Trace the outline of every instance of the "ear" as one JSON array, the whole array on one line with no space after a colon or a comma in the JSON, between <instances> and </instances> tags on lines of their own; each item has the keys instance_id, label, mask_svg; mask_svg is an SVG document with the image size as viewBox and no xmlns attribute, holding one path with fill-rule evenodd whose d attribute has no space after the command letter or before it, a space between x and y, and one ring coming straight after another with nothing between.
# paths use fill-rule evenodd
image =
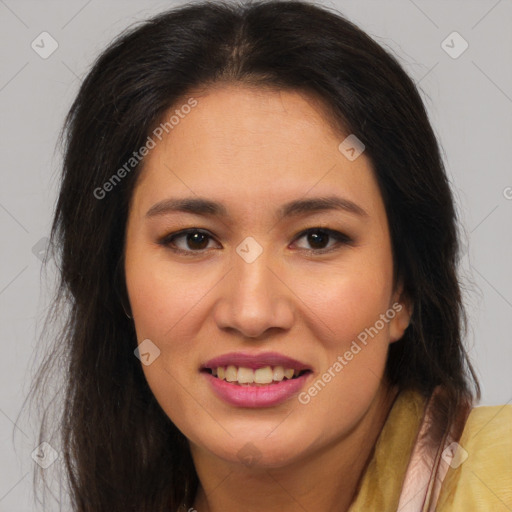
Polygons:
<instances>
[{"instance_id":1,"label":"ear","mask_svg":"<svg viewBox=\"0 0 512 512\"><path fill-rule=\"evenodd\" d=\"M404 334L411 321L413 310L413 305L409 297L403 292L403 283L400 282L394 295L390 307L395 312L395 316L390 321L390 343L400 340Z\"/></svg>"}]
</instances>

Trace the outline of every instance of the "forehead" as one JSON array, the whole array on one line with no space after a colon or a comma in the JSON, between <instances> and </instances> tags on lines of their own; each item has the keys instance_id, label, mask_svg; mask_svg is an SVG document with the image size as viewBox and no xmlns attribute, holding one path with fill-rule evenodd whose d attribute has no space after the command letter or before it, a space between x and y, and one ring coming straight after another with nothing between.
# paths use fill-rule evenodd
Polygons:
<instances>
[{"instance_id":1,"label":"forehead","mask_svg":"<svg viewBox=\"0 0 512 512\"><path fill-rule=\"evenodd\" d=\"M343 192L348 199L362 201L369 207L378 194L370 160L363 154L351 162L340 150L339 145L349 135L335 129L323 102L316 97L297 91L264 89L237 85L226 85L204 90L192 91L164 115L164 122L175 113L173 126L167 130L146 157L135 194L150 195L155 202L164 192L203 196L215 195L240 201L273 201L313 193L326 196L335 191ZM193 108L180 109L191 97L197 102Z\"/></svg>"},{"instance_id":2,"label":"forehead","mask_svg":"<svg viewBox=\"0 0 512 512\"><path fill-rule=\"evenodd\" d=\"M255 150L257 142L269 143L273 138L277 144L280 140L289 140L291 136L300 136L302 140L306 134L311 131L311 137L327 134L337 139L343 134L335 132L328 106L316 96L304 92L292 90L280 90L241 85L226 84L190 93L187 97L194 97L197 101L197 106L179 124L185 125L185 119L190 121L184 128L190 128L193 123L198 136L203 138L203 143L222 139L224 143L230 140L235 144L242 141L246 143L253 138ZM190 135L184 130L173 129L176 139ZM171 111L187 100L183 98Z\"/></svg>"}]
</instances>

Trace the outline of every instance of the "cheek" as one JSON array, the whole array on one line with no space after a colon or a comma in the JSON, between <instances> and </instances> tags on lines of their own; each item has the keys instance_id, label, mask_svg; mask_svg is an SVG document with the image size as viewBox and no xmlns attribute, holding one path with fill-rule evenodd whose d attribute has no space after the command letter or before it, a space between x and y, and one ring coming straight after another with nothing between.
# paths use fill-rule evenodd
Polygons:
<instances>
[{"instance_id":1,"label":"cheek","mask_svg":"<svg viewBox=\"0 0 512 512\"><path fill-rule=\"evenodd\" d=\"M303 301L309 308L304 308L302 318L310 322L309 327L315 337L322 345L322 363L319 373L308 387L301 403L309 402L312 420L319 427L329 423L325 414L337 416L337 421L343 423L349 419L353 421L362 416L378 389L385 366L389 344L390 319L396 314L390 306L392 288L392 262L386 251L374 252L365 257L359 255L326 279L321 276L308 274L300 284ZM311 282L315 282L316 286L311 288Z\"/></svg>"},{"instance_id":2,"label":"cheek","mask_svg":"<svg viewBox=\"0 0 512 512\"><path fill-rule=\"evenodd\" d=\"M190 356L190 345L196 335L200 325L196 317L201 298L205 293L203 287L196 286L187 278L187 274L171 270L169 263L141 252L128 250L125 265L126 284L136 331L138 342L148 339L160 350L158 357L149 365L143 365L142 368L155 395L159 398L159 391L176 389L180 383L185 385L184 376L190 375L190 370L195 363Z\"/></svg>"},{"instance_id":3,"label":"cheek","mask_svg":"<svg viewBox=\"0 0 512 512\"><path fill-rule=\"evenodd\" d=\"M177 269L166 261L153 257L146 257L142 254L134 256L126 261L126 280L130 303L135 321L138 336L152 337L162 343L170 338L181 340L183 335L190 337L193 333L188 331L183 333L183 326L193 326L198 324L190 320L200 307L201 299L205 293L214 284L209 285L207 278L198 283L196 278L186 268L181 270ZM181 332L182 336L175 336L175 332Z\"/></svg>"},{"instance_id":4,"label":"cheek","mask_svg":"<svg viewBox=\"0 0 512 512\"><path fill-rule=\"evenodd\" d=\"M315 337L322 343L324 351L321 372L331 372L324 378L333 394L339 393L334 399L344 401L345 407L351 403L365 403L358 396L372 393L375 388L372 384L377 384L384 367L389 343L389 321L381 320L388 310L389 296L386 292L387 288L385 282L379 283L374 279L366 281L356 277L347 277L323 290L322 296L316 296L313 301L317 303L314 311L318 317L315 323ZM331 393L325 393L325 398Z\"/></svg>"},{"instance_id":5,"label":"cheek","mask_svg":"<svg viewBox=\"0 0 512 512\"><path fill-rule=\"evenodd\" d=\"M294 280L298 290L298 294L308 307L303 310L304 318L309 318L311 329L315 331L319 339L324 341L328 348L341 350L361 333L374 324L390 307L390 301L392 289L392 266L385 255L376 255L366 260L359 258L351 264L345 265L326 276L319 270L316 275L312 272L303 273L304 277L296 276Z\"/></svg>"},{"instance_id":6,"label":"cheek","mask_svg":"<svg viewBox=\"0 0 512 512\"><path fill-rule=\"evenodd\" d=\"M178 429L185 431L192 441L199 442L194 429L190 427L190 418L203 418L205 412L201 404L206 403L205 398L199 395L193 385L193 380L197 373L196 360L193 356L192 345L200 327L200 322L197 316L201 298L205 292L202 287L192 285L186 274L169 271L169 265L160 264L154 260L147 261L142 257L127 259L126 268L126 280L138 342L148 339L158 347L159 355L150 365L141 364L147 383L160 406ZM191 398L190 389L193 389L193 401Z\"/></svg>"}]
</instances>

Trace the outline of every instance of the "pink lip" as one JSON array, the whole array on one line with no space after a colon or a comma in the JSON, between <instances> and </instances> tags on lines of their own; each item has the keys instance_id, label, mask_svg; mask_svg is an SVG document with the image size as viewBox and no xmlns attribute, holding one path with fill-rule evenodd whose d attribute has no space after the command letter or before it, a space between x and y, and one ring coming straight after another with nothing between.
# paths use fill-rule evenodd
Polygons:
<instances>
[{"instance_id":1,"label":"pink lip","mask_svg":"<svg viewBox=\"0 0 512 512\"><path fill-rule=\"evenodd\" d=\"M225 367L232 365L239 367L244 367L254 369L262 368L266 366L282 366L285 368L290 368L296 370L311 370L312 368L308 365L292 358L280 354L275 352L266 352L258 354L253 354L242 352L232 352L214 358L208 361L201 366L203 370L207 368L211 369L219 367Z\"/></svg>"},{"instance_id":2,"label":"pink lip","mask_svg":"<svg viewBox=\"0 0 512 512\"><path fill-rule=\"evenodd\" d=\"M261 386L253 385L241 385L225 381L218 378L207 372L203 372L203 374L208 381L216 395L228 403L235 406L251 408L258 408L275 406L285 401L295 394L297 394L304 385L311 374L310 372L304 374L296 378Z\"/></svg>"}]
</instances>

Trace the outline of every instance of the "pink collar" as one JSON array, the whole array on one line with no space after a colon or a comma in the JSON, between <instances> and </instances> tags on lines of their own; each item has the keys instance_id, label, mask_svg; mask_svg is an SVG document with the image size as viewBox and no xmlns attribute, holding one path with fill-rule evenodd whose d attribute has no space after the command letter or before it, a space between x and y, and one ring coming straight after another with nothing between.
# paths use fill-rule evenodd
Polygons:
<instances>
[{"instance_id":1,"label":"pink collar","mask_svg":"<svg viewBox=\"0 0 512 512\"><path fill-rule=\"evenodd\" d=\"M460 438L466 420L472 408L472 404L463 404L454 422L449 426L445 420L437 439L433 439L433 428L436 424L435 412L438 401L443 399L444 393L440 385L434 389L426 404L424 413L412 451L410 459L405 475L397 510L399 512L434 512L437 503L443 480L451 464L457 456L457 442Z\"/></svg>"}]
</instances>

